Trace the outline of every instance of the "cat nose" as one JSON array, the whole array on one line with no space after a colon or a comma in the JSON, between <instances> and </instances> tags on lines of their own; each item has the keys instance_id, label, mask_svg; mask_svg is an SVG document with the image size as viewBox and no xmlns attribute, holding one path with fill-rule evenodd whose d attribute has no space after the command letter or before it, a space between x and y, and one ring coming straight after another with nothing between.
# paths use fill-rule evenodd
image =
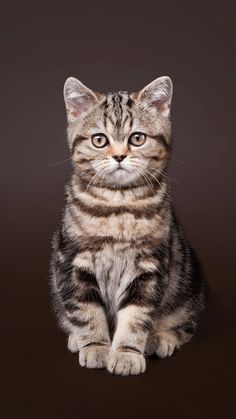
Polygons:
<instances>
[{"instance_id":1,"label":"cat nose","mask_svg":"<svg viewBox=\"0 0 236 419\"><path fill-rule=\"evenodd\" d=\"M124 155L115 155L113 156L112 156L116 161L120 163L122 161L128 156Z\"/></svg>"}]
</instances>

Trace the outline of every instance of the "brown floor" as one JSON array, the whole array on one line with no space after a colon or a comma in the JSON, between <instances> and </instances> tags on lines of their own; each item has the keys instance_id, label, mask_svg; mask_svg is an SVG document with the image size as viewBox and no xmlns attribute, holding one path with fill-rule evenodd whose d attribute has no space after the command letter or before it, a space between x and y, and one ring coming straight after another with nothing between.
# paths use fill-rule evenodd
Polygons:
<instances>
[{"instance_id":1,"label":"brown floor","mask_svg":"<svg viewBox=\"0 0 236 419\"><path fill-rule=\"evenodd\" d=\"M234 413L235 381L236 312L235 295L236 288L235 227L236 198L235 191L235 104L234 3L230 1L179 2L127 1L112 2L102 1L83 4L79 1L61 5L51 2L46 7L32 2L9 3L2 12L1 36L1 167L2 171L1 228L1 303L3 326L0 338L1 358L1 417L5 419L55 419L130 418L141 419L158 418L199 419L232 418ZM78 76L85 83L97 90L124 89L139 89L156 77L167 73L173 77L175 88L173 111L174 133L174 147L170 170L176 208L188 236L199 255L212 290L212 296L208 311L203 315L198 335L178 353L168 360L148 360L147 371L143 376L126 378L111 376L105 371L92 371L79 368L77 358L67 351L64 335L57 329L55 320L51 312L47 274L50 255L50 242L63 196L63 186L69 174L69 162L54 164L69 158L65 137L65 117L62 89L65 78L70 75Z\"/></svg>"}]
</instances>

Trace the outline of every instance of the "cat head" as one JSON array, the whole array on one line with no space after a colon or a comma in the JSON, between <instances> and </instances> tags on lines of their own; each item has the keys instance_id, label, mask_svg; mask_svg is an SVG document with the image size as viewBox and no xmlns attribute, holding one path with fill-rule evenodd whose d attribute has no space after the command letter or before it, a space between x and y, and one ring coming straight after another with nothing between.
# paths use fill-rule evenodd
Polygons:
<instances>
[{"instance_id":1,"label":"cat head","mask_svg":"<svg viewBox=\"0 0 236 419\"><path fill-rule=\"evenodd\" d=\"M79 174L82 179L92 185L99 185L115 187L130 186L155 181L167 164L170 148L171 127L170 120L170 108L173 88L170 77L159 77L138 92L130 93L121 91L113 93L103 94L93 91L72 76L65 81L64 93L68 122L68 141L72 156L74 171Z\"/></svg>"}]
</instances>

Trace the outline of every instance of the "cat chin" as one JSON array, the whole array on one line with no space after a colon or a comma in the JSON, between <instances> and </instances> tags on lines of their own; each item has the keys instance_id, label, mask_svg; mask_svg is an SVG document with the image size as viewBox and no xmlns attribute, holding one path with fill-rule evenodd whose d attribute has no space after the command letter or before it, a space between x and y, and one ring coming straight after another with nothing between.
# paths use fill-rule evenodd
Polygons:
<instances>
[{"instance_id":1,"label":"cat chin","mask_svg":"<svg viewBox=\"0 0 236 419\"><path fill-rule=\"evenodd\" d=\"M122 169L119 170L116 170L109 174L109 178L106 180L108 180L110 184L114 184L118 186L125 186L129 185L138 179L138 174L133 172L130 172L126 170Z\"/></svg>"}]
</instances>

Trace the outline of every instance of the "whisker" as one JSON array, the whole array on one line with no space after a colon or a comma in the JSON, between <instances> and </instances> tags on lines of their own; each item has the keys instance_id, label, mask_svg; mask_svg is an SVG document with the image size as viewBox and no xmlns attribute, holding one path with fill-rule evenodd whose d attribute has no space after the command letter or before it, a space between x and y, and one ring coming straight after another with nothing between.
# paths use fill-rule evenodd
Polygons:
<instances>
[{"instance_id":1,"label":"whisker","mask_svg":"<svg viewBox=\"0 0 236 419\"><path fill-rule=\"evenodd\" d=\"M141 177L141 179L140 179L142 183L142 185L144 188L145 190L145 183L143 179L143 176L141 170L140 171L138 167L136 167L137 170ZM146 192L146 200L147 198L147 190ZM135 166L134 164L133 166ZM134 195L135 197L135 194Z\"/></svg>"},{"instance_id":2,"label":"whisker","mask_svg":"<svg viewBox=\"0 0 236 419\"><path fill-rule=\"evenodd\" d=\"M103 166L103 162L101 162L103 161L99 162L96 168L92 168L88 171L86 171L86 173L81 178L82 181L88 176L92 173L98 168L102 166ZM98 174L96 173L95 173L90 180L89 184L91 182L93 178ZM88 187L90 185L87 185L87 189Z\"/></svg>"},{"instance_id":3,"label":"whisker","mask_svg":"<svg viewBox=\"0 0 236 419\"><path fill-rule=\"evenodd\" d=\"M142 173L144 178L146 179L150 186L150 188L154 197L155 193L155 190L154 192L153 186L150 180L149 178L148 180L148 175L147 177L144 171L143 169L143 173Z\"/></svg>"},{"instance_id":4,"label":"whisker","mask_svg":"<svg viewBox=\"0 0 236 419\"><path fill-rule=\"evenodd\" d=\"M140 166L134 165L138 171L141 176L141 178L147 181L153 195L153 196L155 195L155 191L154 191L151 183L147 176L146 176L142 167ZM147 191L146 193L146 200L147 198ZM145 186L145 181L144 183L144 188Z\"/></svg>"},{"instance_id":5,"label":"whisker","mask_svg":"<svg viewBox=\"0 0 236 419\"><path fill-rule=\"evenodd\" d=\"M147 173L154 178L160 187L163 191L163 192L167 193L167 196L169 196L169 194L165 188L164 190L164 188L161 184L159 180L151 173L147 170Z\"/></svg>"},{"instance_id":6,"label":"whisker","mask_svg":"<svg viewBox=\"0 0 236 419\"><path fill-rule=\"evenodd\" d=\"M104 169L110 166L111 165L107 162L101 161L94 170L99 170L95 174L90 180L86 188L86 192L91 184L93 186L95 187L99 179L99 177L103 180L105 176L106 173L102 173L103 175L101 178L101 169Z\"/></svg>"},{"instance_id":7,"label":"whisker","mask_svg":"<svg viewBox=\"0 0 236 419\"><path fill-rule=\"evenodd\" d=\"M160 188L164 191L163 192L167 193L168 197L169 195L166 189L163 188L163 187L157 178L146 168L145 167L145 172L150 176L155 179L155 181L159 184ZM139 164L139 168L140 167L144 170L142 166Z\"/></svg>"},{"instance_id":8,"label":"whisker","mask_svg":"<svg viewBox=\"0 0 236 419\"><path fill-rule=\"evenodd\" d=\"M59 161L55 163L50 164L46 167L48 168L56 166L61 164L67 162L73 158L70 157L64 160Z\"/></svg>"},{"instance_id":9,"label":"whisker","mask_svg":"<svg viewBox=\"0 0 236 419\"><path fill-rule=\"evenodd\" d=\"M175 178L165 171L161 171L156 168L152 167L151 170L153 170L162 175L167 179L176 183L179 183L179 181L175 179Z\"/></svg>"},{"instance_id":10,"label":"whisker","mask_svg":"<svg viewBox=\"0 0 236 419\"><path fill-rule=\"evenodd\" d=\"M175 158L175 157L172 156L172 159L176 161L176 162L180 164L184 164L184 162L180 160Z\"/></svg>"}]
</instances>

